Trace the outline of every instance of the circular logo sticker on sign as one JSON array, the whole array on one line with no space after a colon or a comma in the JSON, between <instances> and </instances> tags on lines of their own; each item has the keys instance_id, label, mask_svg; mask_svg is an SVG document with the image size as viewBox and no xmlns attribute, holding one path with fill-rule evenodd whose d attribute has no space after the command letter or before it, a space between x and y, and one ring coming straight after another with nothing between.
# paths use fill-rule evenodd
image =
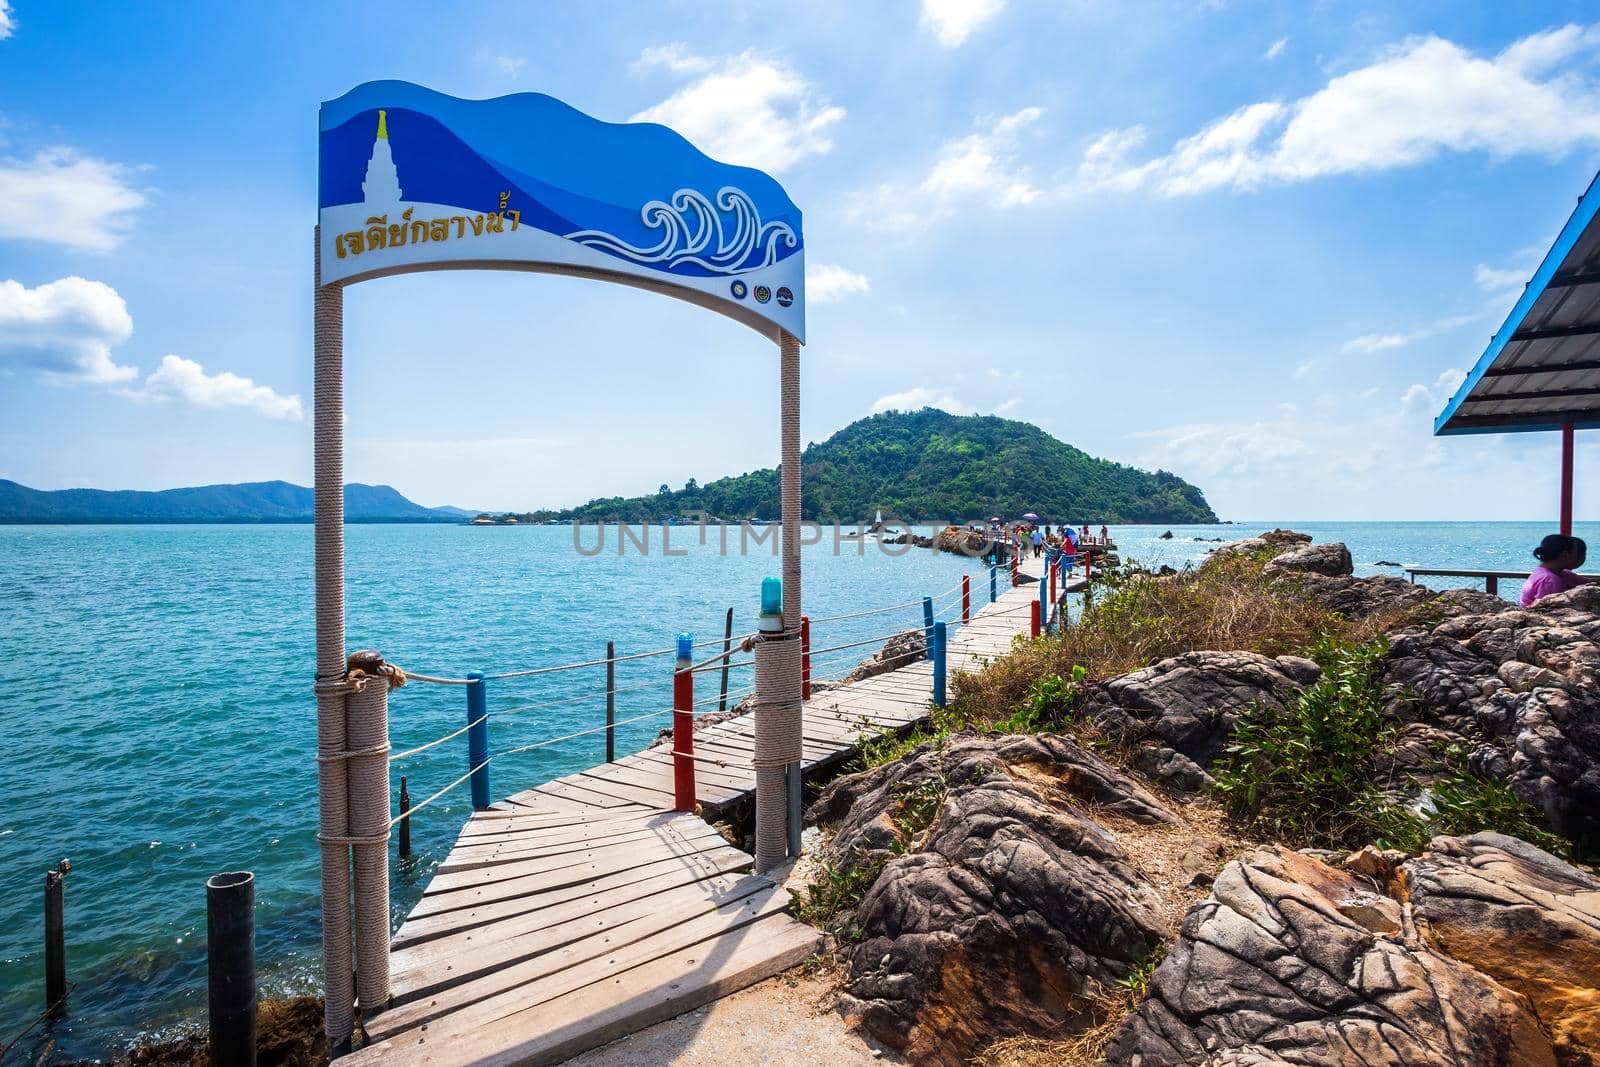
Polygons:
<instances>
[{"instance_id":1,"label":"circular logo sticker on sign","mask_svg":"<svg viewBox=\"0 0 1600 1067\"><path fill-rule=\"evenodd\" d=\"M736 299L744 299L748 292L747 284L741 280L734 280L731 284L730 288L732 296Z\"/></svg>"},{"instance_id":2,"label":"circular logo sticker on sign","mask_svg":"<svg viewBox=\"0 0 1600 1067\"><path fill-rule=\"evenodd\" d=\"M776 299L780 306L786 308L791 306L794 299L793 294L791 289L787 287L780 287L776 292Z\"/></svg>"},{"instance_id":3,"label":"circular logo sticker on sign","mask_svg":"<svg viewBox=\"0 0 1600 1067\"><path fill-rule=\"evenodd\" d=\"M754 293L756 301L763 304L769 302L772 296L772 292L769 286L763 285L758 285L755 289Z\"/></svg>"}]
</instances>

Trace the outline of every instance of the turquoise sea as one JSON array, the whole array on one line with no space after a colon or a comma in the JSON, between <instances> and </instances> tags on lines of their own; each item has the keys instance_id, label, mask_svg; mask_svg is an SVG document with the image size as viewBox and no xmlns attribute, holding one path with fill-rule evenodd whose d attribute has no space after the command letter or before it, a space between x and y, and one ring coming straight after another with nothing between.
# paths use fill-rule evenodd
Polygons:
<instances>
[{"instance_id":1,"label":"turquoise sea","mask_svg":"<svg viewBox=\"0 0 1600 1067\"><path fill-rule=\"evenodd\" d=\"M249 869L257 875L260 980L265 993L316 992L319 949L312 623L312 530L306 526L0 527L0 915L0 1042L8 1042L42 1007L41 909L44 871L66 856L73 864L66 886L71 1014L53 1033L61 1053L102 1056L137 1036L204 1020L204 880L220 870ZM671 530L673 557L661 555L661 528L650 530L649 554L617 554L613 529L600 556L579 555L570 528L363 525L348 528L349 648L374 648L408 669L438 675L507 671L603 657L609 639L621 655L668 648L679 630L720 639L726 608L735 607L735 633L753 628L760 579L779 570L769 544L740 555L736 528L724 555L713 527L704 546L689 526ZM1124 557L1179 566L1201 558L1213 543L1281 525L1349 543L1360 573L1395 572L1376 562L1511 569L1531 566L1530 548L1551 527L1538 523L1268 523L1207 526L1113 528ZM949 591L971 572L975 596L987 594L981 564L920 549L896 556L829 537L805 550L805 604L814 619L938 595L943 618L959 608ZM599 725L604 718L602 667L490 684L491 752ZM393 877L395 918L405 913L469 810L464 786L417 816L413 856ZM391 699L391 738L398 752L465 724L464 690L413 683ZM500 796L603 760L603 737L595 734L495 761L492 792ZM670 705L670 659L658 656L618 665L619 720ZM464 737L395 765L419 800L466 771ZM845 644L921 624L920 606L817 626L814 647ZM668 722L660 717L618 728L618 753L637 750ZM817 676L843 673L872 649L870 645L817 657ZM1600 524L1580 524L1579 535L1600 539ZM736 672L731 685L735 699L750 683Z\"/></svg>"}]
</instances>

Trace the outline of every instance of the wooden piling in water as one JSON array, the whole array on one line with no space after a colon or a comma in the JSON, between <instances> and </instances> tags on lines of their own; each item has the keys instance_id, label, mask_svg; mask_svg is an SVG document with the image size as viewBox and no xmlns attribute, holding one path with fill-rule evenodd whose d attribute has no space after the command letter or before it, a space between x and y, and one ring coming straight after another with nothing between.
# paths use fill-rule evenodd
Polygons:
<instances>
[{"instance_id":1,"label":"wooden piling in water","mask_svg":"<svg viewBox=\"0 0 1600 1067\"><path fill-rule=\"evenodd\" d=\"M403 860L409 857L411 852L410 841L410 799L407 786L407 776L400 776L399 803L400 814L398 822L398 857Z\"/></svg>"},{"instance_id":2,"label":"wooden piling in water","mask_svg":"<svg viewBox=\"0 0 1600 1067\"><path fill-rule=\"evenodd\" d=\"M720 673L721 686L718 710L724 713L727 709L727 698L729 681L731 642L734 614L734 609L730 606L726 611L722 666Z\"/></svg>"},{"instance_id":3,"label":"wooden piling in water","mask_svg":"<svg viewBox=\"0 0 1600 1067\"><path fill-rule=\"evenodd\" d=\"M615 650L613 641L607 641L606 655L605 759L607 763L615 762Z\"/></svg>"},{"instance_id":4,"label":"wooden piling in water","mask_svg":"<svg viewBox=\"0 0 1600 1067\"><path fill-rule=\"evenodd\" d=\"M64 878L71 868L69 860L63 859L56 868L46 873L44 900L45 975L46 1008L52 1019L65 1013L67 990L64 915Z\"/></svg>"}]
</instances>

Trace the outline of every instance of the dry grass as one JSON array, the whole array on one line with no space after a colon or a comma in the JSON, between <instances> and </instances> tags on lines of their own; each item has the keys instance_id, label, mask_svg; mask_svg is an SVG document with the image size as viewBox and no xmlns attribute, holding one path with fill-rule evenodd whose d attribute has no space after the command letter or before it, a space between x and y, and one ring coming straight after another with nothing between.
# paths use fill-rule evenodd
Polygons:
<instances>
[{"instance_id":1,"label":"dry grass","mask_svg":"<svg viewBox=\"0 0 1600 1067\"><path fill-rule=\"evenodd\" d=\"M1147 667L1166 658L1197 651L1249 651L1271 656L1307 653L1320 635L1330 635L1356 643L1407 624L1409 616L1382 613L1357 621L1325 609L1303 594L1293 580L1271 579L1262 572L1266 554L1231 554L1214 557L1198 568L1163 577L1127 570L1109 574L1095 586L1093 601L1076 624L1038 640L1019 640L1013 652L975 673L957 675L953 683L955 706L966 721L987 723L1003 719L1023 703L1033 682L1053 674L1068 678L1074 665L1086 667L1090 679L1108 679Z\"/></svg>"}]
</instances>

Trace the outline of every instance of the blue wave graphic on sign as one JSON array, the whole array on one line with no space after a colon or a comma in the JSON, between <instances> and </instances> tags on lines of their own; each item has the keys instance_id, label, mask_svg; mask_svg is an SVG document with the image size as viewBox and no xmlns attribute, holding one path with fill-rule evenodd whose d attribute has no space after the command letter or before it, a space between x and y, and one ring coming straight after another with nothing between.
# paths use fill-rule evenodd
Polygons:
<instances>
[{"instance_id":1,"label":"blue wave graphic on sign","mask_svg":"<svg viewBox=\"0 0 1600 1067\"><path fill-rule=\"evenodd\" d=\"M774 179L760 171L713 161L675 132L657 124L613 124L594 119L551 97L530 93L478 101L459 100L406 82L370 82L323 106L320 139L319 207L371 204L374 210L402 202L451 206L490 217L513 212L518 226L531 226L655 273L702 278L733 275L776 265L803 249L801 213ZM371 186L392 183L386 203Z\"/></svg>"}]
</instances>

